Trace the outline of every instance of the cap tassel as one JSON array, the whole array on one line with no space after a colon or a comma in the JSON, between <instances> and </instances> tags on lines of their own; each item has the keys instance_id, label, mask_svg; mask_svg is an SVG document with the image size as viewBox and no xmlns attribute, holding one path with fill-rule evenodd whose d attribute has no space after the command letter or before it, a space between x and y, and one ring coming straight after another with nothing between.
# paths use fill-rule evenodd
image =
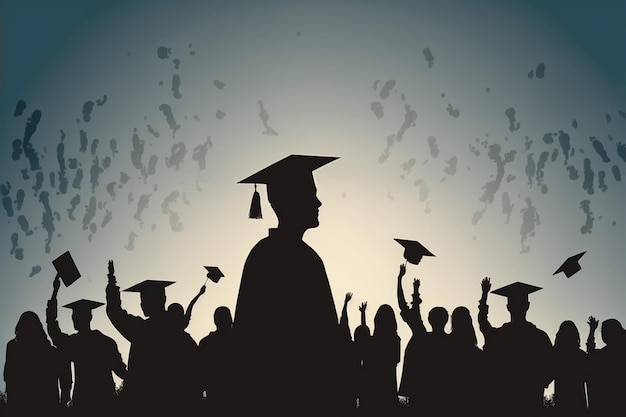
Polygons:
<instances>
[{"instance_id":1,"label":"cap tassel","mask_svg":"<svg viewBox=\"0 0 626 417\"><path fill-rule=\"evenodd\" d=\"M252 200L249 212L249 218L256 219L262 219L261 205L260 196L256 188L256 183L255 185L255 190L253 194Z\"/></svg>"}]
</instances>

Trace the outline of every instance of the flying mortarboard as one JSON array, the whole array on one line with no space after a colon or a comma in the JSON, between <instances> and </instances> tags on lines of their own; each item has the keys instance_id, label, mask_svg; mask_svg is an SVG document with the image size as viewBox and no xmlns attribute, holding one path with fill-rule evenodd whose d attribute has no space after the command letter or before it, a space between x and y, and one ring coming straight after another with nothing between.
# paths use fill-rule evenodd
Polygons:
<instances>
[{"instance_id":1,"label":"flying mortarboard","mask_svg":"<svg viewBox=\"0 0 626 417\"><path fill-rule=\"evenodd\" d=\"M90 311L103 305L105 303L85 299L81 299L65 305L63 307L72 309L74 311Z\"/></svg>"},{"instance_id":2,"label":"flying mortarboard","mask_svg":"<svg viewBox=\"0 0 626 417\"><path fill-rule=\"evenodd\" d=\"M164 292L166 287L174 283L173 281L151 280L146 280L128 288L124 291L130 292L149 293Z\"/></svg>"},{"instance_id":3,"label":"flying mortarboard","mask_svg":"<svg viewBox=\"0 0 626 417\"><path fill-rule=\"evenodd\" d=\"M339 158L337 157L318 156L306 155L289 155L281 160L263 169L240 181L237 183L242 183L255 184L255 188L249 214L249 218L262 218L259 193L256 190L256 184L264 184L271 186L281 184L287 184L295 187L299 186L298 182L311 177L313 171Z\"/></svg>"},{"instance_id":4,"label":"flying mortarboard","mask_svg":"<svg viewBox=\"0 0 626 417\"><path fill-rule=\"evenodd\" d=\"M213 282L217 283L224 275L219 268L220 267L212 266L204 266L204 267L207 271L207 278L212 280Z\"/></svg>"},{"instance_id":5,"label":"flying mortarboard","mask_svg":"<svg viewBox=\"0 0 626 417\"><path fill-rule=\"evenodd\" d=\"M436 256L423 246L423 245L416 241L412 240L394 239L396 241L405 248L404 257L409 263L417 265L420 261L423 256Z\"/></svg>"},{"instance_id":6,"label":"flying mortarboard","mask_svg":"<svg viewBox=\"0 0 626 417\"><path fill-rule=\"evenodd\" d=\"M569 278L581 269L579 262L580 258L587 252L586 251L570 257L552 274L554 275L561 272L562 272Z\"/></svg>"},{"instance_id":7,"label":"flying mortarboard","mask_svg":"<svg viewBox=\"0 0 626 417\"><path fill-rule=\"evenodd\" d=\"M81 275L77 268L75 263L69 251L67 251L52 261L52 263L56 270L58 275L61 279L66 287L67 287L77 280Z\"/></svg>"},{"instance_id":8,"label":"flying mortarboard","mask_svg":"<svg viewBox=\"0 0 626 417\"><path fill-rule=\"evenodd\" d=\"M492 293L506 297L509 299L514 298L523 299L527 299L528 295L542 289L543 288L532 285L520 282L516 282L505 286L491 291Z\"/></svg>"}]
</instances>

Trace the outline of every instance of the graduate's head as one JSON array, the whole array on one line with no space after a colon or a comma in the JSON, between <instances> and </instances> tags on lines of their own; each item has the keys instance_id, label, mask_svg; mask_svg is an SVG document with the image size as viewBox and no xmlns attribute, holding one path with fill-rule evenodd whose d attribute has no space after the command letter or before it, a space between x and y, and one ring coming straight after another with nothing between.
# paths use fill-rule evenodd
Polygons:
<instances>
[{"instance_id":1,"label":"graduate's head","mask_svg":"<svg viewBox=\"0 0 626 417\"><path fill-rule=\"evenodd\" d=\"M434 330L443 330L448 321L449 315L447 311L444 307L438 306L433 308L429 312L428 317L428 321L431 326Z\"/></svg>"},{"instance_id":2,"label":"graduate's head","mask_svg":"<svg viewBox=\"0 0 626 417\"><path fill-rule=\"evenodd\" d=\"M571 348L580 348L580 335L578 330L576 326L573 321L568 320L563 322L562 322L556 335L554 344L555 348L562 348L566 349Z\"/></svg>"},{"instance_id":3,"label":"graduate's head","mask_svg":"<svg viewBox=\"0 0 626 417\"><path fill-rule=\"evenodd\" d=\"M354 339L355 343L360 344L368 340L370 336L371 336L369 327L366 325L359 325L355 330L354 335Z\"/></svg>"},{"instance_id":4,"label":"graduate's head","mask_svg":"<svg viewBox=\"0 0 626 417\"><path fill-rule=\"evenodd\" d=\"M43 326L37 314L31 311L27 311L22 313L15 327L15 336L18 341L30 343L39 343L48 342L47 336L43 328Z\"/></svg>"},{"instance_id":5,"label":"graduate's head","mask_svg":"<svg viewBox=\"0 0 626 417\"><path fill-rule=\"evenodd\" d=\"M451 315L451 334L474 346L477 344L477 340L472 320L469 309L463 306L459 306L454 309Z\"/></svg>"},{"instance_id":6,"label":"graduate's head","mask_svg":"<svg viewBox=\"0 0 626 417\"><path fill-rule=\"evenodd\" d=\"M141 306L143 312L146 317L150 317L165 312L165 305L166 301L165 288L175 282L170 281L152 280L146 280L127 289L124 291L135 292L140 292Z\"/></svg>"},{"instance_id":7,"label":"graduate's head","mask_svg":"<svg viewBox=\"0 0 626 417\"><path fill-rule=\"evenodd\" d=\"M495 294L507 297L507 310L510 312L512 319L520 318L524 318L529 308L529 300L528 295L542 288L520 282L516 282L492 291Z\"/></svg>"},{"instance_id":8,"label":"graduate's head","mask_svg":"<svg viewBox=\"0 0 626 417\"><path fill-rule=\"evenodd\" d=\"M239 183L250 183L255 184L255 192L250 212L250 218L261 218L260 198L256 190L256 184L267 184L268 199L279 220L279 228L299 230L304 230L319 226L318 209L322 204L317 197L317 190L312 172L316 169L338 158L335 157L327 157L304 155L290 155L243 180Z\"/></svg>"},{"instance_id":9,"label":"graduate's head","mask_svg":"<svg viewBox=\"0 0 626 417\"><path fill-rule=\"evenodd\" d=\"M70 308L72 311L72 319L75 329L79 332L83 331L90 330L91 326L92 314L92 310L101 306L105 304L100 302L83 299L77 301L70 303L64 306L66 308Z\"/></svg>"},{"instance_id":10,"label":"graduate's head","mask_svg":"<svg viewBox=\"0 0 626 417\"><path fill-rule=\"evenodd\" d=\"M214 316L214 322L218 331L226 331L231 329L233 324L232 316L229 308L225 306L221 306L215 309Z\"/></svg>"},{"instance_id":11,"label":"graduate's head","mask_svg":"<svg viewBox=\"0 0 626 417\"><path fill-rule=\"evenodd\" d=\"M619 321L615 318L604 320L601 326L601 335L603 341L607 346L622 342L623 343L626 336L626 332Z\"/></svg>"},{"instance_id":12,"label":"graduate's head","mask_svg":"<svg viewBox=\"0 0 626 417\"><path fill-rule=\"evenodd\" d=\"M384 304L379 307L376 313L374 319L374 334L376 335L395 334L397 330L397 323L394 311L392 307L388 304Z\"/></svg>"}]
</instances>

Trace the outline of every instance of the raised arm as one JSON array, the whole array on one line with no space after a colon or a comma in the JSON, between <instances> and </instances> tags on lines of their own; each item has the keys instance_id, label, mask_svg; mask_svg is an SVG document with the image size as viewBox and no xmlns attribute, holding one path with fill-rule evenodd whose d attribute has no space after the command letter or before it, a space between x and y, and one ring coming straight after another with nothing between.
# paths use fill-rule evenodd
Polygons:
<instances>
[{"instance_id":1,"label":"raised arm","mask_svg":"<svg viewBox=\"0 0 626 417\"><path fill-rule=\"evenodd\" d=\"M203 285L200 289L198 293L190 302L185 313L185 328L186 328L190 321L193 307L201 296L205 293L206 289L206 285Z\"/></svg>"},{"instance_id":2,"label":"raised arm","mask_svg":"<svg viewBox=\"0 0 626 417\"><path fill-rule=\"evenodd\" d=\"M345 296L341 315L340 320L340 330L342 334L346 337L351 340L351 333L349 325L347 310L347 306L351 299L352 299L353 293L347 292Z\"/></svg>"},{"instance_id":3,"label":"raised arm","mask_svg":"<svg viewBox=\"0 0 626 417\"><path fill-rule=\"evenodd\" d=\"M61 331L57 320L58 314L57 296L60 286L60 276L57 275L53 282L53 290L51 298L47 303L46 314L46 321L48 334L55 346L60 347L64 346L69 336Z\"/></svg>"},{"instance_id":4,"label":"raised arm","mask_svg":"<svg viewBox=\"0 0 626 417\"><path fill-rule=\"evenodd\" d=\"M367 326L366 321L366 312L367 302L362 302L359 307L360 315L360 324L363 326Z\"/></svg>"},{"instance_id":5,"label":"raised arm","mask_svg":"<svg viewBox=\"0 0 626 417\"><path fill-rule=\"evenodd\" d=\"M399 273L397 279L397 295L398 305L401 312L408 311L409 307L405 299L404 293L402 285L402 279L406 272L406 268L404 264L400 265Z\"/></svg>"},{"instance_id":6,"label":"raised arm","mask_svg":"<svg viewBox=\"0 0 626 417\"><path fill-rule=\"evenodd\" d=\"M120 289L116 284L116 279L114 273L114 268L113 261L108 261L108 284L106 288L106 309L107 315L113 325L123 337L130 341L137 332L137 327L142 325L143 319L139 317L131 315L122 309L121 304Z\"/></svg>"},{"instance_id":7,"label":"raised arm","mask_svg":"<svg viewBox=\"0 0 626 417\"><path fill-rule=\"evenodd\" d=\"M487 300L488 294L491 288L491 283L489 277L484 277L481 282L481 288L482 292L481 297L479 301L479 312L478 317L479 327L485 338L485 342L489 334L493 329L492 325L488 322L488 307Z\"/></svg>"},{"instance_id":8,"label":"raised arm","mask_svg":"<svg viewBox=\"0 0 626 417\"><path fill-rule=\"evenodd\" d=\"M590 354L596 351L595 338L595 332L598 326L598 321L594 316L589 316L588 321L589 328L589 332L586 344L587 354Z\"/></svg>"},{"instance_id":9,"label":"raised arm","mask_svg":"<svg viewBox=\"0 0 626 417\"><path fill-rule=\"evenodd\" d=\"M402 286L402 279L406 271L405 265L401 264L397 282L397 295L400 312L401 317L409 326L414 334L417 333L425 333L426 329L421 316L420 305L422 301L420 297L419 290L420 283L419 279L414 279L413 283L412 304L410 308L406 302Z\"/></svg>"}]
</instances>

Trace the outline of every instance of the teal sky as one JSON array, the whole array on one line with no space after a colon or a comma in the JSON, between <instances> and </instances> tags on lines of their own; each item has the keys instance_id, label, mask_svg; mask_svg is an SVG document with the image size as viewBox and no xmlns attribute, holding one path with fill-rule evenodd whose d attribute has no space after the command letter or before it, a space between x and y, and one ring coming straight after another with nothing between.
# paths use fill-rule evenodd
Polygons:
<instances>
[{"instance_id":1,"label":"teal sky","mask_svg":"<svg viewBox=\"0 0 626 417\"><path fill-rule=\"evenodd\" d=\"M213 330L212 311L222 304L234 309L242 267L249 250L277 222L265 200L263 221L246 219L252 188L236 182L291 153L340 156L338 160L315 173L321 206L319 227L304 236L325 262L338 311L346 291L355 293L349 312L353 330L359 319L357 305L367 300L370 327L377 307L385 303L395 306L395 280L403 251L393 238L417 239L437 255L407 269L407 297L412 276L422 279L423 313L440 304L449 310L465 304L476 318L481 278L490 275L495 289L518 280L545 288L532 296L529 318L553 338L562 320L573 319L584 338L587 317L626 319L623 246L626 236L624 189L626 170L626 59L624 55L626 6L619 2L512 2L435 2L273 2L269 3L183 2L81 2L4 1L0 3L1 45L0 124L0 183L2 187L0 262L3 272L0 300L0 357L22 311L33 310L43 319L55 272L50 261L69 249L84 277L58 294L61 305L83 297L104 301L107 261L114 258L119 283L123 289L145 279L175 280L167 299L186 305L204 282L204 265L218 265L227 277L210 287L197 304L188 330L196 341ZM567 257L585 251L581 271L569 279L551 275ZM94 327L115 338L125 359L129 344L114 330L101 308L94 313ZM503 299L490 295L492 324L508 321ZM127 292L121 302L131 313L140 314L138 297ZM69 310L58 312L62 330L72 332ZM13 154L30 141L37 158ZM411 334L401 321L398 328L404 346ZM26 128L38 120L31 135ZM26 106L16 113L20 99Z\"/></svg>"}]
</instances>

